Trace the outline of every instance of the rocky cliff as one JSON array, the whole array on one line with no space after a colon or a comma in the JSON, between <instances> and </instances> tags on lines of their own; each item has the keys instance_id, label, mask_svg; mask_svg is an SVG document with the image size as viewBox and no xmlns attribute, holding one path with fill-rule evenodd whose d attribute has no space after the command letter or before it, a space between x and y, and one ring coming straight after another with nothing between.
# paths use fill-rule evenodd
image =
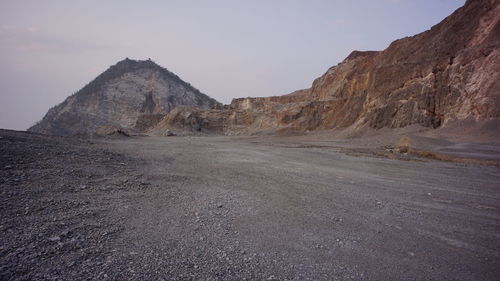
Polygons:
<instances>
[{"instance_id":1,"label":"rocky cliff","mask_svg":"<svg viewBox=\"0 0 500 281\"><path fill-rule=\"evenodd\" d=\"M285 96L235 99L228 108L217 111L207 111L186 108L172 113L161 121L156 129L161 130L168 127L187 128L202 131L216 127L226 134L249 134L267 132L283 132L352 127L393 128L416 124L436 129L452 120L490 120L500 118L500 0L469 0L451 15L429 30L414 36L394 41L388 48L382 51L354 51L341 63L330 68L325 74L314 81L310 89L301 90ZM207 123L202 120L209 115L211 121ZM222 124L215 126L216 119Z\"/></svg>"},{"instance_id":2,"label":"rocky cliff","mask_svg":"<svg viewBox=\"0 0 500 281\"><path fill-rule=\"evenodd\" d=\"M132 60L127 58L112 66L79 91L60 104L49 110L45 117L37 124L30 128L29 131L55 135L93 134L98 128L107 127L124 128L141 130L157 123L158 116L162 116L178 106L195 106L201 109L208 108L220 104L182 80L175 74L149 60L141 61Z\"/></svg>"}]
</instances>

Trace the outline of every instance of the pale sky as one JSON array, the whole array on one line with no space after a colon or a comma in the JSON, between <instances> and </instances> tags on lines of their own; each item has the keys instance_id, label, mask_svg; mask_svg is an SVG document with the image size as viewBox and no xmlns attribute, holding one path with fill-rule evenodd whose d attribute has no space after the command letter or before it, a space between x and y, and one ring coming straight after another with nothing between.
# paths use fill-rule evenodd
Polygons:
<instances>
[{"instance_id":1,"label":"pale sky","mask_svg":"<svg viewBox=\"0 0 500 281\"><path fill-rule=\"evenodd\" d=\"M282 95L310 86L313 80L341 61L353 50L383 50L395 39L413 35L429 29L464 4L464 0L263 0L150 1L102 0L71 1L67 0L0 0L0 128L24 130L43 117L47 110L78 90L112 65L126 57L133 59L151 59L176 74L203 92L225 104L237 97Z\"/></svg>"}]
</instances>

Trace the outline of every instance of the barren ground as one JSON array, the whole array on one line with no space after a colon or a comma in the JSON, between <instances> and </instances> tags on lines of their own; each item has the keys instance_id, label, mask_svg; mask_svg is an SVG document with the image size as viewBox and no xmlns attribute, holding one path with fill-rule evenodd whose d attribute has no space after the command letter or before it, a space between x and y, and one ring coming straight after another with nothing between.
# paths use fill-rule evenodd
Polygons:
<instances>
[{"instance_id":1,"label":"barren ground","mask_svg":"<svg viewBox=\"0 0 500 281\"><path fill-rule=\"evenodd\" d=\"M352 141L333 141L295 137L284 138L176 137L140 137L86 140L59 138L0 130L0 280L7 280L245 280L498 280L500 273L500 172L499 166L448 162L402 155L399 160L380 156L381 147L371 148ZM439 143L441 152L498 159L499 146Z\"/></svg>"}]
</instances>

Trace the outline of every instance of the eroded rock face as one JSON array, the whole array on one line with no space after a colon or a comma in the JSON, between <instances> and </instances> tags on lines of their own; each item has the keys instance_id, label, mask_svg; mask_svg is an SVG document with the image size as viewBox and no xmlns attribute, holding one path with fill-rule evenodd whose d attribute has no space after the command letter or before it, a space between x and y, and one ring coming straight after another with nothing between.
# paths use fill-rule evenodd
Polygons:
<instances>
[{"instance_id":1,"label":"eroded rock face","mask_svg":"<svg viewBox=\"0 0 500 281\"><path fill-rule=\"evenodd\" d=\"M499 1L469 1L461 8L430 30L414 36L395 41L383 52L353 52L344 62L332 68L313 83L312 90L313 96L321 101L339 101L335 109L323 116L322 126L330 127L345 126L356 124L367 124L374 128L389 127L403 127L408 125L417 124L429 127L437 127L450 120L471 118L476 119L498 118L500 114L500 22L500 8Z\"/></svg>"},{"instance_id":2,"label":"eroded rock face","mask_svg":"<svg viewBox=\"0 0 500 281\"><path fill-rule=\"evenodd\" d=\"M153 135L166 135L169 131L173 131L176 134L195 134L199 133L218 134L225 134L227 127L227 121L232 113L230 110L218 109L211 109L205 110L194 107L177 107L164 117L154 126L146 131Z\"/></svg>"},{"instance_id":3,"label":"eroded rock face","mask_svg":"<svg viewBox=\"0 0 500 281\"><path fill-rule=\"evenodd\" d=\"M205 95L169 71L159 66L150 60L140 61L126 59L112 66L93 81L75 94L69 97L62 103L51 109L39 123L29 129L29 131L55 135L93 134L100 126L127 128L142 130L155 124L159 121L158 115L162 116L177 106L196 106L200 108L209 108L219 103L215 100Z\"/></svg>"},{"instance_id":4,"label":"eroded rock face","mask_svg":"<svg viewBox=\"0 0 500 281\"><path fill-rule=\"evenodd\" d=\"M225 134L250 134L270 131L281 132L368 126L374 128L390 127L394 128L417 124L436 129L451 120L483 120L498 119L500 115L500 0L468 0L464 6L429 30L414 36L394 41L385 51L352 52L343 62L329 69L325 74L314 81L310 89L301 90L285 96L261 98L245 98L233 100L229 108L219 113L229 118L220 118ZM214 111L206 114L217 115ZM204 115L196 109L198 115Z\"/></svg>"}]
</instances>

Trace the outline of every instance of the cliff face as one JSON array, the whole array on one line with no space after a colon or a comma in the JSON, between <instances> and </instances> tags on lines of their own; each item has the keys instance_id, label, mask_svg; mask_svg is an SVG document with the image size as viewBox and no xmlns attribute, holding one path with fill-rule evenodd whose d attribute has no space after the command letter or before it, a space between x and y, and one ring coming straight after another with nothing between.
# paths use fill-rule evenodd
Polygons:
<instances>
[{"instance_id":1,"label":"cliff face","mask_svg":"<svg viewBox=\"0 0 500 281\"><path fill-rule=\"evenodd\" d=\"M331 69L313 83L312 90L319 100L344 99L341 109L350 109L343 115L347 117L334 116L328 125L338 126L354 124L354 122L366 123L375 128L386 127L402 127L413 124L419 124L430 127L437 127L450 120L471 118L476 119L498 118L500 114L500 40L500 1L480 0L468 2L461 8L430 30L415 36L395 41L383 52L358 55L352 54L340 65Z\"/></svg>"},{"instance_id":2,"label":"cliff face","mask_svg":"<svg viewBox=\"0 0 500 281\"><path fill-rule=\"evenodd\" d=\"M29 131L55 135L93 134L100 126L142 129L145 125L155 124L152 117L167 113L177 106L196 106L200 108L209 108L219 103L200 92L174 74L156 64L150 60L140 61L126 59L112 66L83 88L60 104L49 110L45 117L37 124L29 129Z\"/></svg>"},{"instance_id":3,"label":"cliff face","mask_svg":"<svg viewBox=\"0 0 500 281\"><path fill-rule=\"evenodd\" d=\"M390 127L394 128L417 124L433 128L439 127L451 120L481 120L498 119L500 115L500 0L468 0L466 4L433 28L420 34L394 41L388 48L381 52L371 51L366 52L354 51L341 63L329 69L325 74L314 81L311 88L276 97L235 99L227 109L219 111L225 134L250 134L270 131L281 132L368 126L374 128ZM173 119L166 118L163 122L164 128L167 123L174 127ZM189 121L196 124L196 128L204 126L195 121ZM211 112L212 120L218 112ZM192 110L193 113L200 115L199 110Z\"/></svg>"}]
</instances>

